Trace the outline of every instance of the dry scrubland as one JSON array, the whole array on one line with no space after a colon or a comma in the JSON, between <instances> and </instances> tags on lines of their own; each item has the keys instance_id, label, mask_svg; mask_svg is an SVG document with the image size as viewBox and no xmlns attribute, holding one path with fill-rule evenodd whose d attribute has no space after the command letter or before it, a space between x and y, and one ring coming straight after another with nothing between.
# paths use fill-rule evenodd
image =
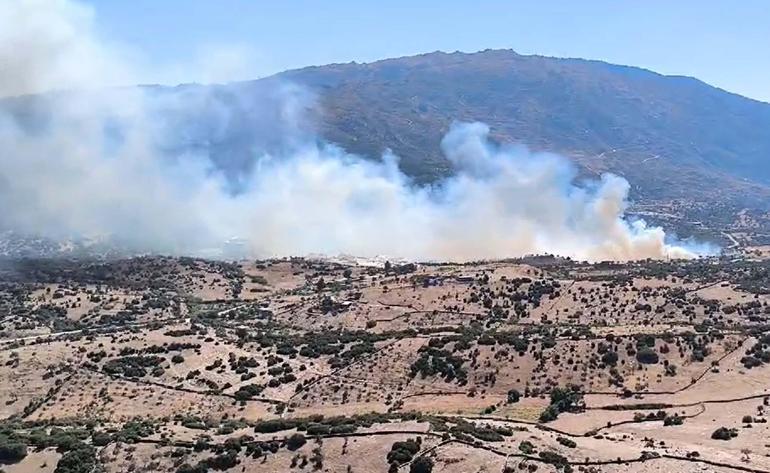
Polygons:
<instances>
[{"instance_id":1,"label":"dry scrubland","mask_svg":"<svg viewBox=\"0 0 770 473\"><path fill-rule=\"evenodd\" d=\"M231 263L152 257L112 261L20 260L2 262L0 290L0 417L0 454L5 472L158 472L198 473L210 471L447 472L667 472L671 471L770 472L770 430L766 421L770 403L770 265L754 250L749 258L592 265L547 257L474 264L386 264L384 268L302 259Z\"/></svg>"}]
</instances>

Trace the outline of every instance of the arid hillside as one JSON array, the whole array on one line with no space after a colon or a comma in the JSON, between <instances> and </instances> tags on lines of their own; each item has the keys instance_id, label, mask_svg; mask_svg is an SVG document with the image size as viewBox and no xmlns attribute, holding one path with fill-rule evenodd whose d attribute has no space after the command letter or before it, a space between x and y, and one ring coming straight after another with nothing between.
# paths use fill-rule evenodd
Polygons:
<instances>
[{"instance_id":1,"label":"arid hillside","mask_svg":"<svg viewBox=\"0 0 770 473\"><path fill-rule=\"evenodd\" d=\"M5 260L2 265L0 355L0 456L8 472L120 472L293 471L356 472L673 471L769 472L766 411L770 397L769 270L761 249L755 248L738 258L689 261L589 264L549 257L470 264L377 264L364 261L293 259L226 263L187 258L146 257L123 260Z\"/></svg>"},{"instance_id":2,"label":"arid hillside","mask_svg":"<svg viewBox=\"0 0 770 473\"><path fill-rule=\"evenodd\" d=\"M770 125L770 105L715 88L690 77L665 76L643 69L585 60L520 55L510 50L489 50L471 54L439 52L362 64L340 64L290 71L277 76L309 86L319 94L323 114L321 126L324 137L362 155L377 156L387 148L401 156L404 170L421 180L431 180L452 172L449 164L440 152L440 140L453 120L482 121L489 124L499 142L525 144L534 150L559 152L573 159L587 176L610 170L624 176L635 186L634 198L690 198L708 196L724 201L740 200L736 190L744 200L768 195L770 142L760 131Z\"/></svg>"}]
</instances>

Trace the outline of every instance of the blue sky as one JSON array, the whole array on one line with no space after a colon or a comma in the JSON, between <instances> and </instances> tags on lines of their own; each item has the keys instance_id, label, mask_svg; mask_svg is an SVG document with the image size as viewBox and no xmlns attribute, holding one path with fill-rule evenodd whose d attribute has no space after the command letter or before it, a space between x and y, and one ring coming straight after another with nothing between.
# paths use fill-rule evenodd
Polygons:
<instances>
[{"instance_id":1,"label":"blue sky","mask_svg":"<svg viewBox=\"0 0 770 473\"><path fill-rule=\"evenodd\" d=\"M194 63L194 58L206 57L205 51L233 49L249 59L237 68L236 78L260 77L291 68L335 62L366 61L438 50L470 52L488 48L511 48L520 53L596 59L648 68L666 74L689 75L734 92L770 102L770 1L744 0L736 2L700 0L590 1L464 1L442 0L372 2L341 0L314 1L198 0L86 0L95 9L97 30L110 39L129 46L157 69L171 64ZM166 82L199 80L189 68L179 68L179 72L157 80Z\"/></svg>"}]
</instances>

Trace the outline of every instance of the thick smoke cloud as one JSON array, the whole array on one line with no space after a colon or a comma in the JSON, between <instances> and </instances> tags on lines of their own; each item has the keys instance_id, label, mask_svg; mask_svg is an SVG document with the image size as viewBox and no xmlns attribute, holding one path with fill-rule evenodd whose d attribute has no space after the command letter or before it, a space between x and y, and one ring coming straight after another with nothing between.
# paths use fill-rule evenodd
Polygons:
<instances>
[{"instance_id":1,"label":"thick smoke cloud","mask_svg":"<svg viewBox=\"0 0 770 473\"><path fill-rule=\"evenodd\" d=\"M136 79L124 58L129 54L116 45L111 45L94 33L94 15L90 9L77 3L66 0L0 0L0 63L3 71L0 75L0 96L29 94L56 89L65 89L133 83Z\"/></svg>"},{"instance_id":2,"label":"thick smoke cloud","mask_svg":"<svg viewBox=\"0 0 770 473\"><path fill-rule=\"evenodd\" d=\"M455 176L430 186L417 186L398 169L398 158L386 153L380 161L364 160L314 138L311 126L317 107L311 93L291 84L232 85L225 87L186 86L169 89L108 86L142 76L93 32L93 14L87 9L65 0L0 2L0 63L10 66L0 80L0 96L47 92L43 96L5 98L0 105L0 225L8 229L55 238L106 236L140 250L166 253L215 255L234 250L244 256L324 254L383 255L419 260L472 260L548 252L588 260L693 257L696 253L682 245L668 242L662 229L623 219L629 187L625 179L607 174L600 181L576 184L574 168L564 158L489 143L487 126L481 123L456 123L442 140L442 149L457 171Z\"/></svg>"},{"instance_id":3,"label":"thick smoke cloud","mask_svg":"<svg viewBox=\"0 0 770 473\"><path fill-rule=\"evenodd\" d=\"M416 187L398 170L396 157L386 155L381 163L364 161L334 149L309 148L285 160L262 160L259 172L255 174L251 191L243 197L255 225L249 234L257 237L251 242L262 252L283 254L320 252L333 254L341 252L358 255L387 254L414 259L469 260L505 257L537 253L553 253L591 260L621 260L670 257L693 257L696 253L682 246L667 244L663 229L647 227L642 221L629 222L623 219L629 185L623 178L608 174L598 181L574 186L575 170L565 159L554 155L534 155L521 148L500 148L488 142L488 126L480 123L456 123L442 141L443 152L456 168L458 174L430 187Z\"/></svg>"}]
</instances>

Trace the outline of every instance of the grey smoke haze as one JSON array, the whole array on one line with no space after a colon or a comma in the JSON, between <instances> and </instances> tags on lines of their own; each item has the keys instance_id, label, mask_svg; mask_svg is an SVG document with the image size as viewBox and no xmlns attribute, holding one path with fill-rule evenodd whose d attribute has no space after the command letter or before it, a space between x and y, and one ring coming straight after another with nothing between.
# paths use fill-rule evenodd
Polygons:
<instances>
[{"instance_id":1,"label":"grey smoke haze","mask_svg":"<svg viewBox=\"0 0 770 473\"><path fill-rule=\"evenodd\" d=\"M94 34L92 12L68 0L0 1L0 64L7 65L0 80L0 97L62 89L42 96L6 98L0 107L0 223L5 228L57 238L76 236L109 236L143 250L177 254L197 254L222 247L233 236L243 241L247 255L261 256L347 253L362 256L387 255L412 259L470 260L549 252L588 260L693 257L696 251L681 244L667 242L663 229L623 219L629 186L623 178L607 174L600 181L575 184L575 171L566 159L553 155L533 154L522 147L502 147L489 143L487 126L481 123L456 123L442 140L442 149L457 171L456 175L431 186L418 187L398 169L398 158L386 153L379 162L362 159L312 136L312 121L317 108L312 94L292 84L269 84L259 89L186 86L170 89L106 86L132 82L136 70L122 53ZM227 147L234 140L247 146Z\"/></svg>"}]
</instances>

